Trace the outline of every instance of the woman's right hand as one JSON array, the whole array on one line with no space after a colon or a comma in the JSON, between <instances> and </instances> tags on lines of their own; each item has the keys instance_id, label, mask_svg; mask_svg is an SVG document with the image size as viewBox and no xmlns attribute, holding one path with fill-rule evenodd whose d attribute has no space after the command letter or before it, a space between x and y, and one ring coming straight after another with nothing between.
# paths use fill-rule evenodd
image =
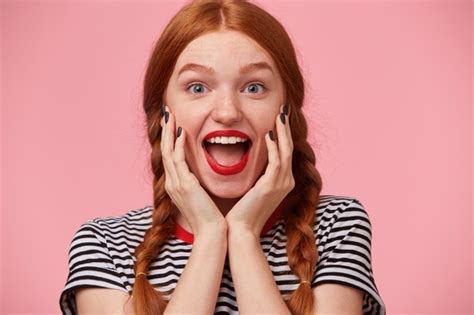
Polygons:
<instances>
[{"instance_id":1,"label":"woman's right hand","mask_svg":"<svg viewBox=\"0 0 474 315\"><path fill-rule=\"evenodd\" d=\"M169 107L165 105L165 113L160 123L162 127L161 151L165 172L165 189L168 194L175 205L191 226L192 232L196 236L202 231L209 228L226 228L227 224L223 215L210 197L200 184L195 175L190 172L187 164L185 158L184 148L186 139L186 132L183 128L179 137L176 137L177 133L174 115L169 111Z\"/></svg>"}]
</instances>

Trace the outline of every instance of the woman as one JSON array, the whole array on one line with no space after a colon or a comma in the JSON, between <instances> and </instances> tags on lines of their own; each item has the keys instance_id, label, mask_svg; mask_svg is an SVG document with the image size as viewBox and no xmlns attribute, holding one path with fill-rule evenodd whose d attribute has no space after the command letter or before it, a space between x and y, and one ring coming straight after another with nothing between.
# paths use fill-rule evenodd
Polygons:
<instances>
[{"instance_id":1,"label":"woman","mask_svg":"<svg viewBox=\"0 0 474 315\"><path fill-rule=\"evenodd\" d=\"M70 274L60 300L63 313L208 314L212 313L295 314L343 313L348 314L385 314L385 308L374 283L370 255L371 227L367 213L357 199L333 195L320 196L322 181L315 167L315 156L307 140L307 124L302 112L304 85L291 41L281 24L255 4L239 1L197 1L184 6L170 22L154 48L145 77L144 100L154 179L154 205L116 217L98 218L83 224L72 241L70 253Z\"/></svg>"}]
</instances>

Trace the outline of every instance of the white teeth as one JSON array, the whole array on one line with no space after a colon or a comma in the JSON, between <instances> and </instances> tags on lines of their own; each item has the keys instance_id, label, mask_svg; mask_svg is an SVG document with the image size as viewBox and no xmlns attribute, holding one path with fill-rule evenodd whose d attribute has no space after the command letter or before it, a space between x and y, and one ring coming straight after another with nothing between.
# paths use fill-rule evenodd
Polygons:
<instances>
[{"instance_id":1,"label":"white teeth","mask_svg":"<svg viewBox=\"0 0 474 315\"><path fill-rule=\"evenodd\" d=\"M222 137L215 137L207 139L207 142L213 143L228 144L233 144L241 142L243 143L247 141L249 139L245 139L238 137L231 136L233 137L220 136Z\"/></svg>"}]
</instances>

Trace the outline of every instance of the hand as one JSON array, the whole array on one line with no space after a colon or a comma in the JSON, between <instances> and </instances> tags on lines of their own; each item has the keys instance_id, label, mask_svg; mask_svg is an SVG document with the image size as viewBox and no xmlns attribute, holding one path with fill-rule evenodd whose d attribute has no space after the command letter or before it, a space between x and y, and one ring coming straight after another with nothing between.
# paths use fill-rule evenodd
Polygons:
<instances>
[{"instance_id":1,"label":"hand","mask_svg":"<svg viewBox=\"0 0 474 315\"><path fill-rule=\"evenodd\" d=\"M243 228L250 231L259 240L262 229L266 222L273 212L285 197L295 186L295 181L292 172L292 163L293 145L289 121L286 116L282 111L276 118L277 139L275 141L271 140L269 134L265 135L265 140L268 151L268 164L265 172L254 185L235 205L227 214L225 218L230 231L236 227ZM281 121L280 114L284 117L285 123Z\"/></svg>"},{"instance_id":2,"label":"hand","mask_svg":"<svg viewBox=\"0 0 474 315\"><path fill-rule=\"evenodd\" d=\"M185 160L184 147L186 139L186 134L185 130L181 128L181 134L175 138L176 131L174 115L169 110L167 105L165 109L168 121L166 123L164 116L161 121L162 131L161 151L165 172L165 189L174 204L187 220L191 226L193 234L196 235L207 227L226 227L225 219L220 211L208 194L202 187L196 177L191 173Z\"/></svg>"}]
</instances>

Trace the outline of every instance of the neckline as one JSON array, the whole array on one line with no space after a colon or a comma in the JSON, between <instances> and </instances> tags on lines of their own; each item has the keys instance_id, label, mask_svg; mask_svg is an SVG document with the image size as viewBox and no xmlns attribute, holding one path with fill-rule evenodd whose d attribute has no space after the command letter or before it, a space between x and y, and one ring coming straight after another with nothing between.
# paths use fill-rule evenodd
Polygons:
<instances>
[{"instance_id":1,"label":"neckline","mask_svg":"<svg viewBox=\"0 0 474 315\"><path fill-rule=\"evenodd\" d=\"M194 241L194 235L179 224L175 221L175 230L174 230L176 238L181 240L190 245L192 245ZM283 207L279 206L281 207L276 208L265 224L260 235L261 237L265 235L275 224L279 219L281 216L283 211Z\"/></svg>"}]
</instances>

